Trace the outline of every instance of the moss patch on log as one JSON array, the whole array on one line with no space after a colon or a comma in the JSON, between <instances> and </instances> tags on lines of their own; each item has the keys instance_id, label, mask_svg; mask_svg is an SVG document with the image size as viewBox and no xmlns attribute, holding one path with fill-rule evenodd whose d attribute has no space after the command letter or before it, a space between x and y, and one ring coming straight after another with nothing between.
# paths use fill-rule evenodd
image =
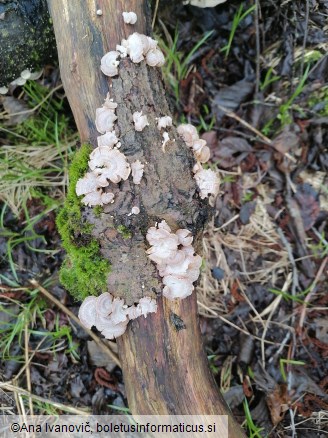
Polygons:
<instances>
[{"instance_id":1,"label":"moss patch on log","mask_svg":"<svg viewBox=\"0 0 328 438\"><path fill-rule=\"evenodd\" d=\"M122 239L130 239L132 237L132 233L131 232L128 228L123 225L119 225L117 228L118 233L124 238Z\"/></svg>"},{"instance_id":2,"label":"moss patch on log","mask_svg":"<svg viewBox=\"0 0 328 438\"><path fill-rule=\"evenodd\" d=\"M69 184L68 191L64 206L58 215L56 223L62 239L63 246L67 253L65 261L60 272L60 281L69 292L77 299L83 299L90 295L98 295L107 290L107 278L110 271L110 263L101 256L98 242L91 234L93 226L83 218L82 212L84 207L81 202L75 191L76 184L79 178L82 178L88 169L89 156L92 149L90 145L84 145L76 153L70 167L69 174Z\"/></svg>"}]
</instances>

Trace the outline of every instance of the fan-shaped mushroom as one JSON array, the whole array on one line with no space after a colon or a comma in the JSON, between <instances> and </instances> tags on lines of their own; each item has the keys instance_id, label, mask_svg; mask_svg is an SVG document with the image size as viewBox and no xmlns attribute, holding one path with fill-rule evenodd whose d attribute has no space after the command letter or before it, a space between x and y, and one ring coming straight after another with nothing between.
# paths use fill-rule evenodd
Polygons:
<instances>
[{"instance_id":1,"label":"fan-shaped mushroom","mask_svg":"<svg viewBox=\"0 0 328 438\"><path fill-rule=\"evenodd\" d=\"M148 120L146 115L142 115L142 111L140 112L134 112L133 115L133 121L135 126L135 130L138 131L142 131L145 127L149 125Z\"/></svg>"},{"instance_id":2,"label":"fan-shaped mushroom","mask_svg":"<svg viewBox=\"0 0 328 438\"><path fill-rule=\"evenodd\" d=\"M211 194L215 196L218 194L219 190L220 182L216 174L213 170L209 169L204 169L202 168L196 172L194 176L195 179L200 191L200 196L202 200L207 197Z\"/></svg>"},{"instance_id":3,"label":"fan-shaped mushroom","mask_svg":"<svg viewBox=\"0 0 328 438\"><path fill-rule=\"evenodd\" d=\"M133 180L134 184L140 184L143 175L144 169L144 164L141 163L140 160L136 160L135 162L131 164L131 168Z\"/></svg>"},{"instance_id":4,"label":"fan-shaped mushroom","mask_svg":"<svg viewBox=\"0 0 328 438\"><path fill-rule=\"evenodd\" d=\"M172 118L169 116L164 116L157 119L157 127L159 130L167 128L172 126Z\"/></svg>"},{"instance_id":5,"label":"fan-shaped mushroom","mask_svg":"<svg viewBox=\"0 0 328 438\"><path fill-rule=\"evenodd\" d=\"M105 184L107 179L108 179L114 183L119 183L122 179L125 180L127 179L131 171L130 166L126 159L125 155L119 151L115 149L111 149L107 147L100 148L96 148L90 156L89 166L94 172L98 176L98 180L101 184Z\"/></svg>"},{"instance_id":6,"label":"fan-shaped mushroom","mask_svg":"<svg viewBox=\"0 0 328 438\"><path fill-rule=\"evenodd\" d=\"M81 322L85 327L89 329L96 324L96 304L97 298L92 296L90 296L85 299L80 307L79 311L78 316Z\"/></svg>"},{"instance_id":7,"label":"fan-shaped mushroom","mask_svg":"<svg viewBox=\"0 0 328 438\"><path fill-rule=\"evenodd\" d=\"M137 21L137 16L135 12L124 12L122 13L123 17L124 23L129 24L135 24Z\"/></svg>"},{"instance_id":8,"label":"fan-shaped mushroom","mask_svg":"<svg viewBox=\"0 0 328 438\"><path fill-rule=\"evenodd\" d=\"M119 61L117 61L117 59L120 55L121 54L117 51L111 51L107 53L101 58L101 65L100 67L102 72L107 76L112 77L118 75L118 69Z\"/></svg>"}]
</instances>

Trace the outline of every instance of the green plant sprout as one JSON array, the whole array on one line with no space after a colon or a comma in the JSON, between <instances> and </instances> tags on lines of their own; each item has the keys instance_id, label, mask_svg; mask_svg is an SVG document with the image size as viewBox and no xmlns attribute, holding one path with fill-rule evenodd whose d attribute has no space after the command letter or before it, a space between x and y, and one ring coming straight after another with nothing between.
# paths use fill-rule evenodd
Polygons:
<instances>
[{"instance_id":1,"label":"green plant sprout","mask_svg":"<svg viewBox=\"0 0 328 438\"><path fill-rule=\"evenodd\" d=\"M251 414L247 400L245 397L243 404L246 420L246 425L249 432L248 438L263 438L263 435L260 433L265 429L259 427L255 425L253 420Z\"/></svg>"},{"instance_id":2,"label":"green plant sprout","mask_svg":"<svg viewBox=\"0 0 328 438\"><path fill-rule=\"evenodd\" d=\"M0 325L0 352L1 350L3 359L10 359L10 349L15 339L19 345L23 347L23 334L26 328L35 321L37 315L41 316L45 309L44 302L39 300L37 294L31 292L30 294L31 300L23 304L17 301L13 301L19 307L19 311L17 313L9 310L4 305L0 304L0 310L9 317L9 322ZM16 356L11 358L16 361L20 361L21 356Z\"/></svg>"},{"instance_id":3,"label":"green plant sprout","mask_svg":"<svg viewBox=\"0 0 328 438\"><path fill-rule=\"evenodd\" d=\"M249 202L253 200L254 193L251 191L246 191L243 195L242 199L242 203L245 203Z\"/></svg>"},{"instance_id":4,"label":"green plant sprout","mask_svg":"<svg viewBox=\"0 0 328 438\"><path fill-rule=\"evenodd\" d=\"M203 130L206 132L209 131L211 131L215 125L216 121L214 114L211 118L210 122L208 124L205 119L206 118L210 115L210 111L207 105L203 105L203 109L205 114L204 118L201 113L199 116L199 119L200 123L198 127L197 128L198 131Z\"/></svg>"},{"instance_id":5,"label":"green plant sprout","mask_svg":"<svg viewBox=\"0 0 328 438\"><path fill-rule=\"evenodd\" d=\"M256 9L256 5L251 6L250 8L245 11L244 10L244 6L242 3L234 16L230 33L227 45L220 49L225 55L225 59L227 59L229 55L234 36L238 27L243 20L252 12Z\"/></svg>"},{"instance_id":6,"label":"green plant sprout","mask_svg":"<svg viewBox=\"0 0 328 438\"><path fill-rule=\"evenodd\" d=\"M46 245L46 241L45 237L35 232L34 227L38 220L47 214L55 208L56 204L55 201L52 206L33 218L30 218L26 203L23 204L23 208L25 215L25 227L18 232L11 230L4 225L4 216L8 207L7 204L3 204L0 215L0 237L4 237L6 240L6 257L12 273L15 280L18 282L18 276L16 270L16 266L13 257L13 251L16 246L20 244L25 244L27 248L34 252L41 252L47 254L54 254L60 250L53 250L39 249L32 246L28 243L34 241L37 239L41 240Z\"/></svg>"},{"instance_id":7,"label":"green plant sprout","mask_svg":"<svg viewBox=\"0 0 328 438\"><path fill-rule=\"evenodd\" d=\"M250 378L253 379L254 379L255 375L253 371L249 365L247 371L247 372Z\"/></svg>"},{"instance_id":8,"label":"green plant sprout","mask_svg":"<svg viewBox=\"0 0 328 438\"><path fill-rule=\"evenodd\" d=\"M267 71L265 76L263 82L260 83L260 90L263 91L270 85L275 82L279 80L280 80L280 76L273 75L273 67L270 67Z\"/></svg>"},{"instance_id":9,"label":"green plant sprout","mask_svg":"<svg viewBox=\"0 0 328 438\"><path fill-rule=\"evenodd\" d=\"M290 300L301 304L305 302L304 301L302 298L306 296L308 293L310 289L310 287L305 290L301 292L294 295L290 294L290 293L275 289L269 289L270 292L276 295L281 295L284 300L288 302Z\"/></svg>"},{"instance_id":10,"label":"green plant sprout","mask_svg":"<svg viewBox=\"0 0 328 438\"><path fill-rule=\"evenodd\" d=\"M222 183L232 183L236 182L236 176L234 175L225 175L222 179ZM218 163L219 165L219 162Z\"/></svg>"},{"instance_id":11,"label":"green plant sprout","mask_svg":"<svg viewBox=\"0 0 328 438\"><path fill-rule=\"evenodd\" d=\"M264 135L269 136L271 132L272 126L277 118L280 122L280 129L287 125L293 122L290 112L292 109L296 109L300 112L302 108L293 106L295 99L303 92L308 76L310 68L310 65L307 65L307 67L295 90L289 98L284 104L280 105L278 115L267 122L261 131Z\"/></svg>"},{"instance_id":12,"label":"green plant sprout","mask_svg":"<svg viewBox=\"0 0 328 438\"><path fill-rule=\"evenodd\" d=\"M285 371L285 365L305 365L305 362L301 361L294 360L290 359L282 359L281 357L280 362L280 370L282 377L285 383L287 381L287 377Z\"/></svg>"},{"instance_id":13,"label":"green plant sprout","mask_svg":"<svg viewBox=\"0 0 328 438\"><path fill-rule=\"evenodd\" d=\"M179 34L176 29L172 44L164 42L163 39L159 38L159 45L165 54L166 62L162 69L165 78L166 78L172 89L177 102L180 100L179 85L181 80L185 80L190 71L190 64L192 57L199 48L207 41L214 31L210 31L204 34L204 35L194 46L187 55L185 55L177 49Z\"/></svg>"},{"instance_id":14,"label":"green plant sprout","mask_svg":"<svg viewBox=\"0 0 328 438\"><path fill-rule=\"evenodd\" d=\"M308 65L304 73L295 90L288 100L283 104L281 105L279 109L279 113L277 116L281 123L281 127L283 127L288 124L292 123L292 118L290 114L291 106L292 108L293 103L298 96L303 92L306 81L308 77L310 66L311 65Z\"/></svg>"},{"instance_id":15,"label":"green plant sprout","mask_svg":"<svg viewBox=\"0 0 328 438\"><path fill-rule=\"evenodd\" d=\"M315 257L319 258L323 258L327 256L328 254L328 242L325 235L325 234L324 230L320 235L318 232L317 237L319 238L319 242L316 244L312 244L308 246L310 247L312 252L314 253Z\"/></svg>"},{"instance_id":16,"label":"green plant sprout","mask_svg":"<svg viewBox=\"0 0 328 438\"><path fill-rule=\"evenodd\" d=\"M58 416L61 409L60 409L51 403L51 401L47 402L43 402L39 400L34 400L33 398L33 403L34 411L39 413L37 414L42 415ZM27 401L29 400L23 395L22 397L26 398L26 402Z\"/></svg>"},{"instance_id":17,"label":"green plant sprout","mask_svg":"<svg viewBox=\"0 0 328 438\"><path fill-rule=\"evenodd\" d=\"M215 362L218 357L217 355L213 354L207 357L208 359L210 368L214 376L218 375L220 370L218 366L215 365Z\"/></svg>"},{"instance_id":18,"label":"green plant sprout","mask_svg":"<svg viewBox=\"0 0 328 438\"><path fill-rule=\"evenodd\" d=\"M110 404L108 405L106 405L110 408L117 411L121 412L125 414L130 415L132 414L129 408L117 406Z\"/></svg>"}]
</instances>

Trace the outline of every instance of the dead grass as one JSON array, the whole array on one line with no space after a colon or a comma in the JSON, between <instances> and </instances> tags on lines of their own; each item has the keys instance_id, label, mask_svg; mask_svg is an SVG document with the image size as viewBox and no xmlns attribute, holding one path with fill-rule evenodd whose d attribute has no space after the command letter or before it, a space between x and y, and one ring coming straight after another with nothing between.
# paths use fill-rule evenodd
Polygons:
<instances>
[{"instance_id":1,"label":"dead grass","mask_svg":"<svg viewBox=\"0 0 328 438\"><path fill-rule=\"evenodd\" d=\"M18 215L24 202L30 197L34 189L52 188L52 197L63 198L67 184L68 175L67 170L68 152L74 145L76 141L72 141L68 144L65 144L37 146L25 144L5 145L1 146L0 167L0 200L8 204L8 205L15 215Z\"/></svg>"},{"instance_id":2,"label":"dead grass","mask_svg":"<svg viewBox=\"0 0 328 438\"><path fill-rule=\"evenodd\" d=\"M200 284L197 289L200 306L199 313L204 316L213 317L228 313L222 297L230 295L232 285L237 279L240 290L245 291L251 283L268 284L272 287L285 282L291 267L291 263L289 259L287 250L282 246L275 226L266 209L266 205L271 202L268 192L268 188L260 184L257 188L262 196L258 197L256 209L250 218L250 224L240 226L237 233L226 232L225 227L238 219L238 215L234 216L232 220L218 228L214 227L214 220L211 221L204 234L203 240L204 256L206 260ZM239 269L233 271L230 267L224 251L225 247L233 252L235 260L239 260ZM213 278L211 270L217 266L224 270L224 278L221 282ZM254 260L261 258L261 269L254 269Z\"/></svg>"}]
</instances>

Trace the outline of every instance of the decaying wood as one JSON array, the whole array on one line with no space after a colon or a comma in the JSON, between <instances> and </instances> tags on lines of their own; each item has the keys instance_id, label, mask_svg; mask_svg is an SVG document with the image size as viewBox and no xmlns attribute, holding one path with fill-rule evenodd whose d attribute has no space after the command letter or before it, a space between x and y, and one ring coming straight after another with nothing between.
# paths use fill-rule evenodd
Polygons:
<instances>
[{"instance_id":1,"label":"decaying wood","mask_svg":"<svg viewBox=\"0 0 328 438\"><path fill-rule=\"evenodd\" d=\"M133 65L128 58L121 60L118 77L109 80L100 72L100 58L133 32L147 33L149 20L147 1L101 0L48 0L54 24L63 83L82 139L96 147L95 110L101 106L107 93L118 103L117 114L117 126L122 144L121 149L131 163L137 159L145 164L145 173L140 185L135 185L129 180L112 187L115 194L115 202L104 208L104 212L98 218L90 208L83 209L83 214L94 226L93 234L99 241L102 254L112 264L112 271L108 278L109 290L113 295L123 297L129 305L144 295L153 297L161 293L162 285L154 264L149 261L145 253L147 247L145 237L147 229L164 218L174 231L179 228L187 228L192 231L197 244L209 214L208 202L200 201L192 174L193 158L191 152L179 139L175 129L170 130L170 138L176 139L168 144L164 153L161 146L163 138L157 128L155 118L170 114L159 70L147 67L144 62ZM130 409L136 414L229 414L229 429L231 438L244 436L219 393L209 369L206 356L203 350L197 317L196 299L194 295L180 302L172 302L158 297L158 312L130 323L126 334L118 339L120 354ZM147 115L150 125L141 132L136 133L132 121L133 112L142 110ZM134 26L124 24L121 13L126 10L137 12L138 23ZM140 215L128 215L134 205L141 209ZM132 236L122 236L119 225L128 230ZM102 15L97 15L97 9L102 9Z\"/></svg>"}]
</instances>

